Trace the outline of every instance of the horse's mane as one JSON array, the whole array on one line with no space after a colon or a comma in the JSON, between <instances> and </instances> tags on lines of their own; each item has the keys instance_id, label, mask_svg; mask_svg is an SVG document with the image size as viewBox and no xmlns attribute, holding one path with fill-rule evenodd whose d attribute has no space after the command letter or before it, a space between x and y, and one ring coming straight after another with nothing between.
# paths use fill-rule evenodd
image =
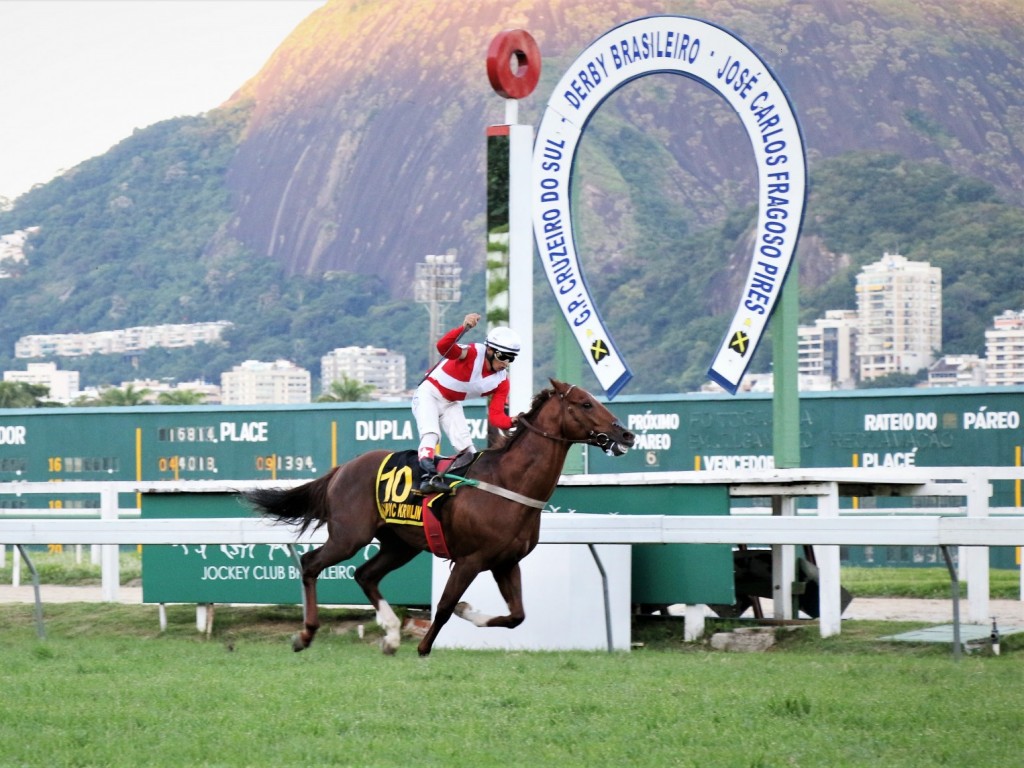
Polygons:
<instances>
[{"instance_id":1,"label":"horse's mane","mask_svg":"<svg viewBox=\"0 0 1024 768\"><path fill-rule=\"evenodd\" d=\"M526 413L520 417L531 421L544 405L555 393L554 388L547 388L537 393L532 400L530 410ZM511 436L504 436L492 447L489 450L496 453L503 453L511 448L527 430L525 427L523 428L517 428Z\"/></svg>"}]
</instances>

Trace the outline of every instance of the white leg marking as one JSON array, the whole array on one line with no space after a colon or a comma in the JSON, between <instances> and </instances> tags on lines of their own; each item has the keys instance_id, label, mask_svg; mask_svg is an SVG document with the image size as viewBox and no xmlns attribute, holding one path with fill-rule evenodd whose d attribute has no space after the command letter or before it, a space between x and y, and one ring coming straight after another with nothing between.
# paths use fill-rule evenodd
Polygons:
<instances>
[{"instance_id":1,"label":"white leg marking","mask_svg":"<svg viewBox=\"0 0 1024 768\"><path fill-rule=\"evenodd\" d=\"M457 616L472 623L478 627L486 627L488 622L493 616L480 613L474 609L468 602L461 602L457 604L454 612Z\"/></svg>"},{"instance_id":2,"label":"white leg marking","mask_svg":"<svg viewBox=\"0 0 1024 768\"><path fill-rule=\"evenodd\" d=\"M382 599L376 614L376 618L378 625L385 629L385 634L382 640L382 650L387 654L392 654L396 652L400 644L400 621L387 601Z\"/></svg>"}]
</instances>

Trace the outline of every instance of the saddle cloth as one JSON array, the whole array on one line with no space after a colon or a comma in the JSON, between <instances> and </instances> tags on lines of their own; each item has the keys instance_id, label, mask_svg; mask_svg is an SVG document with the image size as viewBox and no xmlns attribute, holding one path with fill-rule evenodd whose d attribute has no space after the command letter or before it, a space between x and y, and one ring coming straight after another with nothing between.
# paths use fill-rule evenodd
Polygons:
<instances>
[{"instance_id":1,"label":"saddle cloth","mask_svg":"<svg viewBox=\"0 0 1024 768\"><path fill-rule=\"evenodd\" d=\"M376 501L379 513L385 523L423 527L428 547L432 554L450 560L449 553L438 514L444 501L443 494L422 495L417 491L423 474L418 462L417 451L408 450L387 454L378 469ZM438 462L440 471L444 471L453 463L453 459L443 459ZM436 502L438 513L433 508Z\"/></svg>"},{"instance_id":2,"label":"saddle cloth","mask_svg":"<svg viewBox=\"0 0 1024 768\"><path fill-rule=\"evenodd\" d=\"M425 498L414 491L420 484L422 472L418 464L416 451L409 450L387 454L377 471L377 491L376 498L378 510L382 518L388 523L419 526L423 525L421 501Z\"/></svg>"}]
</instances>

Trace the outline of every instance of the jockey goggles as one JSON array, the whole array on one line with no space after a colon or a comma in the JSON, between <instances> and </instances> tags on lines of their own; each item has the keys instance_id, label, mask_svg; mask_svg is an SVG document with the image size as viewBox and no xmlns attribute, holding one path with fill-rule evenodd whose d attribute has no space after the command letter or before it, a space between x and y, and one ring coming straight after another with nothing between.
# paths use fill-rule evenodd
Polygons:
<instances>
[{"instance_id":1,"label":"jockey goggles","mask_svg":"<svg viewBox=\"0 0 1024 768\"><path fill-rule=\"evenodd\" d=\"M515 353L510 353L502 351L497 349L493 349L494 357L498 360L504 362L511 363L515 361L516 357Z\"/></svg>"}]
</instances>

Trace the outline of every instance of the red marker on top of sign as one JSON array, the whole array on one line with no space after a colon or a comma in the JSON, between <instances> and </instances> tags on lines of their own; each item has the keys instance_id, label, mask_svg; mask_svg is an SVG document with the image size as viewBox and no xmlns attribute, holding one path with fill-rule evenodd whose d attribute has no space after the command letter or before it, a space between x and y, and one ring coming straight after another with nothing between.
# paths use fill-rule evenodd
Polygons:
<instances>
[{"instance_id":1,"label":"red marker on top of sign","mask_svg":"<svg viewBox=\"0 0 1024 768\"><path fill-rule=\"evenodd\" d=\"M541 71L541 58L539 48L531 35L523 29L501 31L492 41L487 51L487 69L489 81L496 92L507 99L521 99L531 94L539 82Z\"/></svg>"}]
</instances>

